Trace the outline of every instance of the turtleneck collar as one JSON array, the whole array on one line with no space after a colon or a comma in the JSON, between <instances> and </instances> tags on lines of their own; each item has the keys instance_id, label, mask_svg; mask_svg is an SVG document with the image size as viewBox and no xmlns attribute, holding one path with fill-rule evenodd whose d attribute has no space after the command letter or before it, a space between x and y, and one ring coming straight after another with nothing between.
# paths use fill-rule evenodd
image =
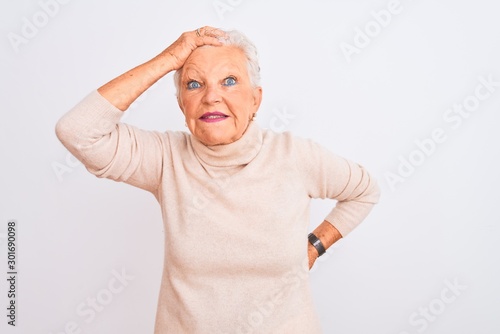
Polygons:
<instances>
[{"instance_id":1,"label":"turtleneck collar","mask_svg":"<svg viewBox=\"0 0 500 334\"><path fill-rule=\"evenodd\" d=\"M230 144L210 146L205 145L192 135L190 136L192 146L198 158L208 165L216 167L231 167L245 165L252 161L261 149L263 138L262 132L257 123L252 121L245 132L240 139Z\"/></svg>"}]
</instances>

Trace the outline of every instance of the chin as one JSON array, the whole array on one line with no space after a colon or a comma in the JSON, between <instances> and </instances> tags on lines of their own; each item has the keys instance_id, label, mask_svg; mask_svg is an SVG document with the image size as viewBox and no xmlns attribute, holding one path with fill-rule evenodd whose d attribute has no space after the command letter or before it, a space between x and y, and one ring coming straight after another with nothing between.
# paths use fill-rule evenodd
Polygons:
<instances>
[{"instance_id":1,"label":"chin","mask_svg":"<svg viewBox=\"0 0 500 334\"><path fill-rule=\"evenodd\" d=\"M208 136L204 135L206 136L198 136L197 139L207 146L221 145L226 144L229 142L229 138L227 138L224 136L214 136L212 135Z\"/></svg>"},{"instance_id":2,"label":"chin","mask_svg":"<svg viewBox=\"0 0 500 334\"><path fill-rule=\"evenodd\" d=\"M208 146L212 146L219 145L229 144L237 140L235 137L237 136L229 136L226 134L216 135L218 134L212 134L214 135L198 137L199 140L204 144Z\"/></svg>"},{"instance_id":3,"label":"chin","mask_svg":"<svg viewBox=\"0 0 500 334\"><path fill-rule=\"evenodd\" d=\"M206 126L206 124L202 124L201 126L197 126L192 133L199 141L208 146L220 145L229 144L238 140L242 137L249 125L249 123L245 126L241 123L238 127L233 124L217 124L213 125Z\"/></svg>"}]
</instances>

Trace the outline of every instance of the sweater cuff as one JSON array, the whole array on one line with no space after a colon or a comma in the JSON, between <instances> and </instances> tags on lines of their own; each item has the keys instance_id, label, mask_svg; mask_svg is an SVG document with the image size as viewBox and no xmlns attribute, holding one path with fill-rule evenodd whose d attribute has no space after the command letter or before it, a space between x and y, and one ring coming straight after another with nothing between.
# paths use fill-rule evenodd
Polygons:
<instances>
[{"instance_id":1,"label":"sweater cuff","mask_svg":"<svg viewBox=\"0 0 500 334\"><path fill-rule=\"evenodd\" d=\"M356 226L351 226L345 222L343 220L339 215L338 212L333 212L326 216L325 221L329 222L329 223L337 229L342 236L343 237L347 236Z\"/></svg>"},{"instance_id":2,"label":"sweater cuff","mask_svg":"<svg viewBox=\"0 0 500 334\"><path fill-rule=\"evenodd\" d=\"M90 113L95 117L99 118L103 118L114 121L118 123L121 118L124 114L124 111L122 111L116 107L99 93L97 90L94 90L84 98L79 105L79 106L84 108Z\"/></svg>"}]
</instances>

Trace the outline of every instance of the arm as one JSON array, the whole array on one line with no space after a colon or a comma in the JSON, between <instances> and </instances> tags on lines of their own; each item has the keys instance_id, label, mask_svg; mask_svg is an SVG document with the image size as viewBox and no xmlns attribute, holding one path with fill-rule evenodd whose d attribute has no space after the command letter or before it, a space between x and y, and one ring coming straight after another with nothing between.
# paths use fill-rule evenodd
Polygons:
<instances>
[{"instance_id":1,"label":"arm","mask_svg":"<svg viewBox=\"0 0 500 334\"><path fill-rule=\"evenodd\" d=\"M120 123L120 119L123 113L136 98L163 76L173 70L179 69L194 49L202 45L221 45L216 36L222 36L222 32L212 29L202 28L204 33L199 35L194 32L187 32L182 34L179 39L158 55L147 62L136 67L112 80L93 92L60 119L56 126L56 133L59 139L70 152L83 163L88 170L97 176L125 182L150 191L157 189L161 177L164 155L169 153L170 146L169 134L161 134L157 132L141 130L126 124Z\"/></svg>"},{"instance_id":2,"label":"arm","mask_svg":"<svg viewBox=\"0 0 500 334\"><path fill-rule=\"evenodd\" d=\"M327 249L336 242L342 238L342 236L338 230L328 221L324 220L313 232L316 236L322 243L326 250ZM311 269L319 255L316 249L312 244L308 242L308 249L309 269Z\"/></svg>"},{"instance_id":3,"label":"arm","mask_svg":"<svg viewBox=\"0 0 500 334\"><path fill-rule=\"evenodd\" d=\"M200 37L193 31L183 33L175 42L157 56L147 62L136 67L130 70L98 88L98 92L112 104L119 109L124 111L146 90L165 75L172 71L180 69L193 50L200 46L207 45L220 46L222 43L216 38L225 35L222 31L213 28L205 27Z\"/></svg>"},{"instance_id":4,"label":"arm","mask_svg":"<svg viewBox=\"0 0 500 334\"><path fill-rule=\"evenodd\" d=\"M380 193L379 188L375 181L362 166L338 156L309 140L299 140L295 143L299 169L304 180L304 184L311 198L330 198L338 201L335 206L325 219L313 232L323 244L326 249L346 235L361 223L378 201ZM309 267L313 265L318 256L316 249L308 243Z\"/></svg>"}]
</instances>

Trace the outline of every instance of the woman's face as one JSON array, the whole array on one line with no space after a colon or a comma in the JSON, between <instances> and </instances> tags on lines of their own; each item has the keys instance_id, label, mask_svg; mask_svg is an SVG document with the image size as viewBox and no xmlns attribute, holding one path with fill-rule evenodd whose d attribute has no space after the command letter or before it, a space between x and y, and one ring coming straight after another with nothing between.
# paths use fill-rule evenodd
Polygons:
<instances>
[{"instance_id":1,"label":"woman's face","mask_svg":"<svg viewBox=\"0 0 500 334\"><path fill-rule=\"evenodd\" d=\"M178 98L179 105L185 116L187 126L192 134L205 145L214 145L227 144L238 140L246 130L253 115L258 110L262 96L262 87L252 87L248 74L246 57L241 50L233 46L221 46L219 47L203 47L195 49L186 61L183 67Z\"/></svg>"}]
</instances>

